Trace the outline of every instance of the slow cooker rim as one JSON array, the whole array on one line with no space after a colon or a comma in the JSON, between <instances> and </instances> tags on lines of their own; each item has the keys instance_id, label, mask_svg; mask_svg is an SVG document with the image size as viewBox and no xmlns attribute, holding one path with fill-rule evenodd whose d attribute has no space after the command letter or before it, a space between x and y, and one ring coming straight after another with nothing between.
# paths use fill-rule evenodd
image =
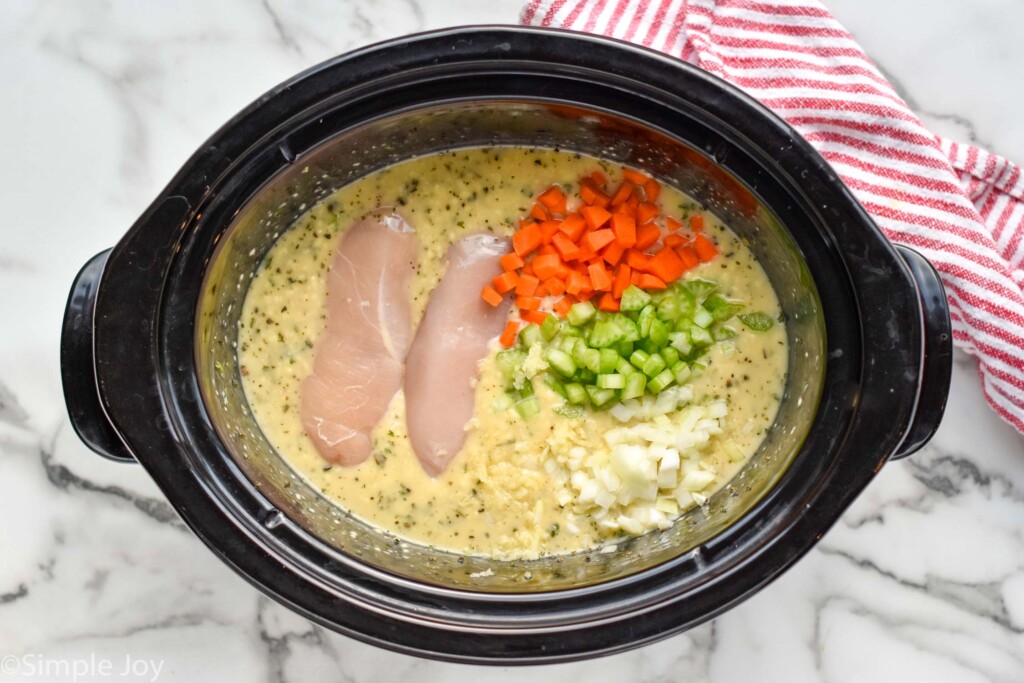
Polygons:
<instances>
[{"instance_id":1,"label":"slow cooker rim","mask_svg":"<svg viewBox=\"0 0 1024 683\"><path fill-rule=\"evenodd\" d=\"M368 52L385 49L415 40L424 40L430 38L438 39L444 37L451 37L460 33L464 35L468 32L472 32L475 37L479 38L481 32L489 31L493 32L510 31L520 35L525 32L535 33L539 31L535 29L503 29L469 28L452 31L446 31L438 32L408 39L401 39L378 46L333 60L310 70L281 86L262 98L252 107L241 114L230 122L225 128L229 128L243 120L248 112L252 111L269 102L284 91L295 86L311 75L339 65L344 62L349 62ZM183 169L177 178L173 181L163 196L166 201L172 204L178 203L178 210L186 209L183 213L187 214L188 207L181 206L180 202L175 202L175 197L188 196L185 191L179 192L179 188L183 189L183 177L196 168L201 167L205 164L208 169L217 167L216 155L213 155L214 162L210 164L210 158L204 159L193 158ZM115 263L120 262L124 263L130 260L127 255L130 251L131 235L120 244L118 250L110 259ZM183 220L179 230L172 230L168 236L168 244L182 237L189 227L190 220ZM148 459L140 458L160 484L160 477L150 468L155 464ZM218 138L225 130L218 132L204 148L216 148L216 142ZM177 496L174 491L165 491L176 507L180 507L176 500ZM889 440L893 449L898 445L899 434ZM611 43L612 42L587 36L585 40ZM575 40L584 39L583 37L573 34L571 38ZM861 210L860 220L869 223ZM123 425L126 434L130 434L133 430ZM111 276L110 282L106 283L110 288L115 277ZM154 206L154 210L160 210L159 201ZM133 234L137 235L142 231L133 229ZM217 552L228 562L227 558L222 552ZM884 453L881 458L882 463L888 454ZM679 64L671 63L672 67L679 68ZM139 228L141 224L145 223L144 219L135 227ZM98 321L98 326L102 327L102 321ZM262 584L263 589L267 591L267 586ZM623 44L613 43L621 48ZM664 60L663 56L657 55L660 59ZM205 534L199 533L202 537L206 538ZM637 49L632 46L627 46L632 49ZM894 252L893 259L897 260ZM870 479L870 475L863 483ZM147 238L152 236L147 234ZM544 31L545 34L550 32Z\"/></svg>"}]
</instances>

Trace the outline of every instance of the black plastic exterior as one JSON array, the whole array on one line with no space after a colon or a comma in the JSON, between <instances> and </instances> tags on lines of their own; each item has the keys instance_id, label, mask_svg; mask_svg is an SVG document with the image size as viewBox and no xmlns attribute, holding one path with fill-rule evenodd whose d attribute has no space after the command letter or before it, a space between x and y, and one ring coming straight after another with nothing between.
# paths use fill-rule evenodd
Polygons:
<instances>
[{"instance_id":1,"label":"black plastic exterior","mask_svg":"<svg viewBox=\"0 0 1024 683\"><path fill-rule=\"evenodd\" d=\"M82 268L73 283L66 307L61 336L61 371L64 394L71 424L79 438L93 451L113 461L132 463L136 461L108 420L100 402L94 363L93 337L96 294L111 249L107 249L90 259Z\"/></svg>"},{"instance_id":2,"label":"black plastic exterior","mask_svg":"<svg viewBox=\"0 0 1024 683\"><path fill-rule=\"evenodd\" d=\"M918 288L921 304L924 333L924 352L917 410L910 430L892 459L900 459L920 450L932 437L940 424L944 411L951 381L953 349L951 319L944 288L936 269L920 254L907 246L897 245L897 250L910 269Z\"/></svg>"},{"instance_id":3,"label":"black plastic exterior","mask_svg":"<svg viewBox=\"0 0 1024 683\"><path fill-rule=\"evenodd\" d=\"M411 654L462 662L529 663L564 661L616 652L656 640L711 619L770 582L814 545L892 455L918 449L935 427L948 387L948 354L944 356L941 285L911 256L909 269L824 160L780 119L736 89L698 69L642 48L598 37L550 30L503 27L468 27L398 39L325 62L266 94L206 141L108 256L105 268L93 263L76 282L61 344L66 397L75 427L89 447L111 457L135 455L189 526L219 557L268 595L318 623L364 641ZM325 550L288 521L281 524L266 497L242 475L221 444L200 399L193 361L180 344L194 324L197 290L212 249L229 223L215 208L240 204L268 174L299 159L329 100L352 126L384 109L454 98L532 96L558 102L569 84L583 96L589 83L616 88L699 121L721 138L709 155L770 203L788 228L787 214L808 226L793 235L812 271L825 307L829 347L848 351L828 354L825 390L808 443L780 482L747 516L709 544L664 565L618 581L548 594L482 594L420 585ZM927 336L937 332L934 355L926 359ZM95 299L90 359L88 309ZM520 80L535 91L509 92Z\"/></svg>"}]
</instances>

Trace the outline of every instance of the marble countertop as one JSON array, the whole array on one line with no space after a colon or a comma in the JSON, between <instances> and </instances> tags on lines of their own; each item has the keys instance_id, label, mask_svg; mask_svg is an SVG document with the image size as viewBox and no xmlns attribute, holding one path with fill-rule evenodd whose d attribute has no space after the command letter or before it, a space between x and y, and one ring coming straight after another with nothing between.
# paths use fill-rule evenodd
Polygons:
<instances>
[{"instance_id":1,"label":"marble countertop","mask_svg":"<svg viewBox=\"0 0 1024 683\"><path fill-rule=\"evenodd\" d=\"M986 408L971 358L957 356L946 419L929 447L907 460L889 465L816 549L774 584L715 621L652 646L596 661L531 669L490 669L429 662L376 649L313 626L262 596L207 551L180 523L141 468L108 463L90 452L74 437L65 414L58 372L58 327L71 278L88 257L115 242L198 144L237 110L281 80L330 56L386 37L458 23L515 22L520 0L380 0L371 8L357 0L132 2L127 0L39 1L4 4L0 11L0 76L4 85L0 193L7 216L0 231L0 580L0 681L72 680L76 673L51 662L93 662L80 680L242 681L387 681L554 680L831 682L1024 682L1024 440ZM1007 0L964 3L953 0L837 0L829 3L935 132L977 142L1003 155L1024 161L1021 28L1024 4Z\"/></svg>"}]
</instances>

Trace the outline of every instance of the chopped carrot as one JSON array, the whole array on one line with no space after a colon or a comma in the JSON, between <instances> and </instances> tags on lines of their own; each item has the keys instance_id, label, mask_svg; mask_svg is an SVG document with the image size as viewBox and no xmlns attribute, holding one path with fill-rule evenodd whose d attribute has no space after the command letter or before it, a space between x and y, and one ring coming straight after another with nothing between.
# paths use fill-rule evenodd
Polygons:
<instances>
[{"instance_id":1,"label":"chopped carrot","mask_svg":"<svg viewBox=\"0 0 1024 683\"><path fill-rule=\"evenodd\" d=\"M631 249L626 252L626 262L631 268L641 270L645 268L649 259L649 257L641 251L637 249Z\"/></svg>"},{"instance_id":2,"label":"chopped carrot","mask_svg":"<svg viewBox=\"0 0 1024 683\"><path fill-rule=\"evenodd\" d=\"M503 331L499 339L500 343L507 348L513 346L515 343L519 327L519 323L515 321L509 321Z\"/></svg>"},{"instance_id":3,"label":"chopped carrot","mask_svg":"<svg viewBox=\"0 0 1024 683\"><path fill-rule=\"evenodd\" d=\"M677 233L672 234L668 235L663 239L663 243L667 246L672 248L676 248L685 244L687 241L683 236Z\"/></svg>"},{"instance_id":4,"label":"chopped carrot","mask_svg":"<svg viewBox=\"0 0 1024 683\"><path fill-rule=\"evenodd\" d=\"M631 284L639 287L640 277L643 273L637 270L633 270L630 275Z\"/></svg>"},{"instance_id":5,"label":"chopped carrot","mask_svg":"<svg viewBox=\"0 0 1024 683\"><path fill-rule=\"evenodd\" d=\"M612 242L603 249L601 253L602 258L610 265L613 266L617 265L623 257L625 250L621 245L615 242Z\"/></svg>"},{"instance_id":6,"label":"chopped carrot","mask_svg":"<svg viewBox=\"0 0 1024 683\"><path fill-rule=\"evenodd\" d=\"M581 240L579 253L577 257L577 261L586 262L593 258L597 252L592 247L589 241L585 239Z\"/></svg>"},{"instance_id":7,"label":"chopped carrot","mask_svg":"<svg viewBox=\"0 0 1024 683\"><path fill-rule=\"evenodd\" d=\"M538 310L541 303L541 299L536 297L528 296L517 296L515 300L515 305L520 308L526 310Z\"/></svg>"},{"instance_id":8,"label":"chopped carrot","mask_svg":"<svg viewBox=\"0 0 1024 683\"><path fill-rule=\"evenodd\" d=\"M685 270L689 270L699 265L700 261L696 251L692 246L687 245L677 248L677 253L683 263Z\"/></svg>"},{"instance_id":9,"label":"chopped carrot","mask_svg":"<svg viewBox=\"0 0 1024 683\"><path fill-rule=\"evenodd\" d=\"M587 226L586 220L578 213L572 213L565 218L561 223L559 230L563 233L573 242L578 242Z\"/></svg>"},{"instance_id":10,"label":"chopped carrot","mask_svg":"<svg viewBox=\"0 0 1024 683\"><path fill-rule=\"evenodd\" d=\"M537 250L536 256L540 256L557 254L557 251L553 245L544 245Z\"/></svg>"},{"instance_id":11,"label":"chopped carrot","mask_svg":"<svg viewBox=\"0 0 1024 683\"><path fill-rule=\"evenodd\" d=\"M661 188L660 183L652 178L644 184L644 192L649 202L653 202L657 200L660 194Z\"/></svg>"},{"instance_id":12,"label":"chopped carrot","mask_svg":"<svg viewBox=\"0 0 1024 683\"><path fill-rule=\"evenodd\" d=\"M568 264L562 261L559 261L554 277L564 280L569 274L571 270Z\"/></svg>"},{"instance_id":13,"label":"chopped carrot","mask_svg":"<svg viewBox=\"0 0 1024 683\"><path fill-rule=\"evenodd\" d=\"M582 183L580 191L580 197L586 205L604 208L610 203L610 197L600 190L586 183Z\"/></svg>"},{"instance_id":14,"label":"chopped carrot","mask_svg":"<svg viewBox=\"0 0 1024 683\"><path fill-rule=\"evenodd\" d=\"M549 292L542 281L537 287L533 295L540 298L543 298L549 295Z\"/></svg>"},{"instance_id":15,"label":"chopped carrot","mask_svg":"<svg viewBox=\"0 0 1024 683\"><path fill-rule=\"evenodd\" d=\"M700 214L697 214L690 217L690 228L694 233L698 233L703 232L705 223L704 216Z\"/></svg>"},{"instance_id":16,"label":"chopped carrot","mask_svg":"<svg viewBox=\"0 0 1024 683\"><path fill-rule=\"evenodd\" d=\"M549 220L550 216L544 206L536 202L531 209L530 215L537 221L542 221Z\"/></svg>"},{"instance_id":17,"label":"chopped carrot","mask_svg":"<svg viewBox=\"0 0 1024 683\"><path fill-rule=\"evenodd\" d=\"M615 242L623 248L633 247L637 241L635 220L622 212L616 212L611 219L611 225L615 238Z\"/></svg>"},{"instance_id":18,"label":"chopped carrot","mask_svg":"<svg viewBox=\"0 0 1024 683\"><path fill-rule=\"evenodd\" d=\"M540 225L544 243L547 244L551 242L553 237L559 230L562 221L554 220L550 220L548 221L543 221Z\"/></svg>"},{"instance_id":19,"label":"chopped carrot","mask_svg":"<svg viewBox=\"0 0 1024 683\"><path fill-rule=\"evenodd\" d=\"M518 282L520 276L514 271L507 271L492 279L492 281L494 288L497 292L503 294L515 288Z\"/></svg>"},{"instance_id":20,"label":"chopped carrot","mask_svg":"<svg viewBox=\"0 0 1024 683\"><path fill-rule=\"evenodd\" d=\"M481 293L482 298L490 305L495 307L501 304L503 297L491 285L487 285L483 289Z\"/></svg>"},{"instance_id":21,"label":"chopped carrot","mask_svg":"<svg viewBox=\"0 0 1024 683\"><path fill-rule=\"evenodd\" d=\"M563 260L570 261L578 257L580 249L566 234L560 232L553 237L553 244Z\"/></svg>"},{"instance_id":22,"label":"chopped carrot","mask_svg":"<svg viewBox=\"0 0 1024 683\"><path fill-rule=\"evenodd\" d=\"M637 209L636 221L639 223L646 223L654 219L660 212L659 207L654 204L648 202L644 202L639 205Z\"/></svg>"},{"instance_id":23,"label":"chopped carrot","mask_svg":"<svg viewBox=\"0 0 1024 683\"><path fill-rule=\"evenodd\" d=\"M645 273L639 275L638 283L639 282L638 286L643 289L648 290L652 289L657 290L663 290L668 288L665 282L659 278L653 275Z\"/></svg>"},{"instance_id":24,"label":"chopped carrot","mask_svg":"<svg viewBox=\"0 0 1024 683\"><path fill-rule=\"evenodd\" d=\"M543 280L549 279L557 274L561 260L556 252L555 254L547 254L535 257L533 261L534 271L537 277Z\"/></svg>"},{"instance_id":25,"label":"chopped carrot","mask_svg":"<svg viewBox=\"0 0 1024 683\"><path fill-rule=\"evenodd\" d=\"M556 313L562 317L566 316L573 303L570 297L567 296L560 299L554 304L553 308Z\"/></svg>"},{"instance_id":26,"label":"chopped carrot","mask_svg":"<svg viewBox=\"0 0 1024 683\"><path fill-rule=\"evenodd\" d=\"M621 298L623 292L630 286L632 269L626 264L621 264L616 270L612 288L612 295L617 299Z\"/></svg>"},{"instance_id":27,"label":"chopped carrot","mask_svg":"<svg viewBox=\"0 0 1024 683\"><path fill-rule=\"evenodd\" d=\"M590 286L589 277L577 271L572 271L567 278L566 286L566 290L569 294L578 295L588 287Z\"/></svg>"},{"instance_id":28,"label":"chopped carrot","mask_svg":"<svg viewBox=\"0 0 1024 683\"><path fill-rule=\"evenodd\" d=\"M591 287L587 287L574 296L580 301L589 301L594 296L595 292Z\"/></svg>"},{"instance_id":29,"label":"chopped carrot","mask_svg":"<svg viewBox=\"0 0 1024 683\"><path fill-rule=\"evenodd\" d=\"M519 275L533 275L534 271L532 261L530 262L526 262L519 272Z\"/></svg>"},{"instance_id":30,"label":"chopped carrot","mask_svg":"<svg viewBox=\"0 0 1024 683\"><path fill-rule=\"evenodd\" d=\"M661 236L661 232L657 225L653 223L644 223L637 228L636 233L636 239L635 248L639 250L644 250L649 248L655 244Z\"/></svg>"},{"instance_id":31,"label":"chopped carrot","mask_svg":"<svg viewBox=\"0 0 1024 683\"><path fill-rule=\"evenodd\" d=\"M525 322L541 325L543 324L549 314L538 310L520 309L520 316Z\"/></svg>"},{"instance_id":32,"label":"chopped carrot","mask_svg":"<svg viewBox=\"0 0 1024 683\"><path fill-rule=\"evenodd\" d=\"M598 306L600 310L612 312L619 311L620 309L619 301L610 294L612 293L608 292L603 294L599 301Z\"/></svg>"},{"instance_id":33,"label":"chopped carrot","mask_svg":"<svg viewBox=\"0 0 1024 683\"><path fill-rule=\"evenodd\" d=\"M524 259L514 252L512 252L500 257L499 262L504 272L505 271L513 271L522 267L525 263Z\"/></svg>"},{"instance_id":34,"label":"chopped carrot","mask_svg":"<svg viewBox=\"0 0 1024 683\"><path fill-rule=\"evenodd\" d=\"M595 170L590 174L589 178L599 187L605 187L608 182L607 176L599 170Z\"/></svg>"},{"instance_id":35,"label":"chopped carrot","mask_svg":"<svg viewBox=\"0 0 1024 683\"><path fill-rule=\"evenodd\" d=\"M671 232L675 232L679 230L683 227L683 223L677 219L669 215L666 219L666 223L667 229Z\"/></svg>"},{"instance_id":36,"label":"chopped carrot","mask_svg":"<svg viewBox=\"0 0 1024 683\"><path fill-rule=\"evenodd\" d=\"M581 208L580 212L583 216L591 230L596 230L600 228L611 218L611 214L603 208L595 206L589 206Z\"/></svg>"},{"instance_id":37,"label":"chopped carrot","mask_svg":"<svg viewBox=\"0 0 1024 683\"><path fill-rule=\"evenodd\" d=\"M632 196L634 185L628 182L623 182L613 196L611 202L612 206L616 207L625 203Z\"/></svg>"},{"instance_id":38,"label":"chopped carrot","mask_svg":"<svg viewBox=\"0 0 1024 683\"><path fill-rule=\"evenodd\" d=\"M540 279L532 275L521 275L515 289L515 294L519 296L534 296L540 282Z\"/></svg>"},{"instance_id":39,"label":"chopped carrot","mask_svg":"<svg viewBox=\"0 0 1024 683\"><path fill-rule=\"evenodd\" d=\"M594 290L599 291L610 291L612 288L612 280L606 268L602 262L598 262L590 265L588 269Z\"/></svg>"},{"instance_id":40,"label":"chopped carrot","mask_svg":"<svg viewBox=\"0 0 1024 683\"><path fill-rule=\"evenodd\" d=\"M649 176L630 168L625 168L623 171L623 177L627 180L637 185L645 185L648 180L650 180Z\"/></svg>"},{"instance_id":41,"label":"chopped carrot","mask_svg":"<svg viewBox=\"0 0 1024 683\"><path fill-rule=\"evenodd\" d=\"M538 196L537 201L543 205L550 212L555 214L564 215L566 211L567 200L566 196L558 186L553 185Z\"/></svg>"},{"instance_id":42,"label":"chopped carrot","mask_svg":"<svg viewBox=\"0 0 1024 683\"><path fill-rule=\"evenodd\" d=\"M693 246L697 255L703 263L711 260L718 254L718 250L715 244L702 233L698 233L695 238Z\"/></svg>"},{"instance_id":43,"label":"chopped carrot","mask_svg":"<svg viewBox=\"0 0 1024 683\"><path fill-rule=\"evenodd\" d=\"M513 245L515 253L521 257L525 256L539 247L543 240L543 235L538 223L531 223L519 229L513 236Z\"/></svg>"},{"instance_id":44,"label":"chopped carrot","mask_svg":"<svg viewBox=\"0 0 1024 683\"><path fill-rule=\"evenodd\" d=\"M583 246L588 248L594 255L607 245L611 243L615 238L613 231L609 229L602 229L587 233L582 240Z\"/></svg>"},{"instance_id":45,"label":"chopped carrot","mask_svg":"<svg viewBox=\"0 0 1024 683\"><path fill-rule=\"evenodd\" d=\"M665 282L672 282L679 278L684 271L683 263L679 257L673 249L665 247L659 250L656 254L652 256L644 270L649 273L656 276Z\"/></svg>"},{"instance_id":46,"label":"chopped carrot","mask_svg":"<svg viewBox=\"0 0 1024 683\"><path fill-rule=\"evenodd\" d=\"M548 294L555 296L560 296L565 292L566 286L564 279L558 277L554 277L543 281L542 285Z\"/></svg>"}]
</instances>

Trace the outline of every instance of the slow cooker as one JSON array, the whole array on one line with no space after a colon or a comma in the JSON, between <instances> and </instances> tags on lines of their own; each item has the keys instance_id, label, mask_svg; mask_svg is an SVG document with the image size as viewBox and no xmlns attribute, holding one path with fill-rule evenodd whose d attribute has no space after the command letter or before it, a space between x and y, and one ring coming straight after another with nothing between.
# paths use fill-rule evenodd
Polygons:
<instances>
[{"instance_id":1,"label":"slow cooker","mask_svg":"<svg viewBox=\"0 0 1024 683\"><path fill-rule=\"evenodd\" d=\"M201 146L117 245L88 261L73 284L63 326L60 364L71 423L86 445L107 458L144 467L182 518L212 551L265 594L317 623L360 640L407 653L461 662L532 663L569 660L616 652L661 638L706 621L763 587L809 550L887 462L918 450L934 432L943 412L952 364L949 314L940 280L925 258L886 239L825 161L785 123L738 89L676 59L620 41L563 31L514 27L465 27L400 38L329 60L276 87L241 112ZM284 229L315 202L360 176L411 157L455 148L512 145L574 150L638 167L694 196L748 242L776 288L787 322L790 353L787 384L777 419L753 460L703 507L689 511L671 528L622 543L616 553L585 552L526 561L499 561L420 546L375 529L327 501L295 474L272 448L247 408L235 351L238 317L253 272Z\"/></svg>"}]
</instances>

